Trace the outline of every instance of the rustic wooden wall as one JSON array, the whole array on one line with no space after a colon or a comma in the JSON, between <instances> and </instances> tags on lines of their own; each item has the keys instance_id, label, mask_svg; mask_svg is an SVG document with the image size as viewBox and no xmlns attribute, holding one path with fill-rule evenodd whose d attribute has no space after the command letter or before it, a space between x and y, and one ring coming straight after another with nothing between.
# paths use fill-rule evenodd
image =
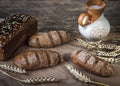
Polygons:
<instances>
[{"instance_id":1,"label":"rustic wooden wall","mask_svg":"<svg viewBox=\"0 0 120 86\"><path fill-rule=\"evenodd\" d=\"M76 31L77 29L77 19L80 13L84 12L86 9L84 5L87 0L0 0L0 17L4 17L10 14L17 13L22 13L31 15L35 17L39 20L39 29L43 29L44 27L44 30L49 29L64 29L72 31ZM110 22L112 30L111 31L111 32L115 32L120 31L120 4L119 6L120 2L119 0L103 0L107 3L107 7L104 12L106 17L107 17Z\"/></svg>"}]
</instances>

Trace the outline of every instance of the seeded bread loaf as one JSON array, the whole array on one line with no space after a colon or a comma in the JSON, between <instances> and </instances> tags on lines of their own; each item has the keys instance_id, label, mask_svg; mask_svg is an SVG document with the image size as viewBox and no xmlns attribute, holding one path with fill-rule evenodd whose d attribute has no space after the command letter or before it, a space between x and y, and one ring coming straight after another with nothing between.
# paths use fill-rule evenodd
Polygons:
<instances>
[{"instance_id":1,"label":"seeded bread loaf","mask_svg":"<svg viewBox=\"0 0 120 86\"><path fill-rule=\"evenodd\" d=\"M36 32L37 28L37 20L34 18L30 16L21 14L16 14L11 16L10 16L6 18L3 22L0 23L0 60L7 60L16 50L17 49L24 44L25 44L25 42L28 38L28 37L32 35Z\"/></svg>"},{"instance_id":2,"label":"seeded bread loaf","mask_svg":"<svg viewBox=\"0 0 120 86\"><path fill-rule=\"evenodd\" d=\"M70 41L70 35L66 32L62 30L57 30L59 31L55 31L43 32L36 34L30 37L29 41L29 45L33 47L37 47L40 48L38 47L44 48L48 48L57 46Z\"/></svg>"},{"instance_id":3,"label":"seeded bread loaf","mask_svg":"<svg viewBox=\"0 0 120 86\"><path fill-rule=\"evenodd\" d=\"M92 55L86 51L82 50L77 50L73 52L72 51L71 58L73 62L74 63L80 67L88 71L100 76L107 77L111 76L112 75L114 70L112 66L107 62L103 61L105 60L100 59L97 57Z\"/></svg>"},{"instance_id":4,"label":"seeded bread loaf","mask_svg":"<svg viewBox=\"0 0 120 86\"><path fill-rule=\"evenodd\" d=\"M23 68L29 70L34 69L43 68L51 66L54 66L62 62L63 61L62 56L61 54L55 51L49 50L36 50L32 51L28 51L18 55L14 58L14 64L18 67Z\"/></svg>"}]
</instances>

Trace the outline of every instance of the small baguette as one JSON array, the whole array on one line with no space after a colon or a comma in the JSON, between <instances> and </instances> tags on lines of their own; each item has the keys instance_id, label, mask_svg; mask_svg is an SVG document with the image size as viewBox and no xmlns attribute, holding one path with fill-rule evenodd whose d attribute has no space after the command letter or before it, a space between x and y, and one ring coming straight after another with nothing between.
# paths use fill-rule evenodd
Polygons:
<instances>
[{"instance_id":1,"label":"small baguette","mask_svg":"<svg viewBox=\"0 0 120 86\"><path fill-rule=\"evenodd\" d=\"M98 58L98 57L92 55L86 51L81 50L77 50L73 52L72 51L71 58L73 62L74 63L80 67L88 71L93 73L94 74L105 77L110 77L113 73L114 70L112 66L107 62L103 60Z\"/></svg>"},{"instance_id":2,"label":"small baguette","mask_svg":"<svg viewBox=\"0 0 120 86\"><path fill-rule=\"evenodd\" d=\"M63 61L62 56L61 54L55 51L49 50L36 50L32 51L28 51L24 53L17 55L14 59L14 64L18 67L28 70L34 69L43 68L51 66L53 66L57 65Z\"/></svg>"},{"instance_id":3,"label":"small baguette","mask_svg":"<svg viewBox=\"0 0 120 86\"><path fill-rule=\"evenodd\" d=\"M70 35L66 32L62 30L57 30L59 31L53 31L45 32L41 33L43 32L34 35L30 37L29 42L29 44L30 46L40 48L38 47L44 48L48 48L57 46L70 41Z\"/></svg>"}]
</instances>

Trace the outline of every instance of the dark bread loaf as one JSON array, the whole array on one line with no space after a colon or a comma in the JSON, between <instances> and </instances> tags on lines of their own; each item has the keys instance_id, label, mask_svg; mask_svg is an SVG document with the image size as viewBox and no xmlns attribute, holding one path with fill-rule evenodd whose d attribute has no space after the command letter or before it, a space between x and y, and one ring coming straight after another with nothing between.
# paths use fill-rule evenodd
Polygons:
<instances>
[{"instance_id":1,"label":"dark bread loaf","mask_svg":"<svg viewBox=\"0 0 120 86\"><path fill-rule=\"evenodd\" d=\"M63 61L62 56L61 54L55 51L49 50L35 50L33 51L28 51L24 53L17 55L14 59L14 64L18 67L23 68L29 70L34 69L43 68L51 66L54 66L62 62Z\"/></svg>"},{"instance_id":2,"label":"dark bread loaf","mask_svg":"<svg viewBox=\"0 0 120 86\"><path fill-rule=\"evenodd\" d=\"M41 33L43 32L34 35L30 37L29 41L29 45L33 47L38 47L45 48L54 47L62 44L70 41L70 35L66 32L62 30L57 30L59 31L50 31L46 33L46 32Z\"/></svg>"},{"instance_id":3,"label":"dark bread loaf","mask_svg":"<svg viewBox=\"0 0 120 86\"><path fill-rule=\"evenodd\" d=\"M37 20L34 18L30 16L21 14L18 14L14 15L7 17L4 21L0 23L0 60L7 60L16 50L17 49L24 44L25 44L25 43L29 36L33 35L36 32L37 28Z\"/></svg>"},{"instance_id":4,"label":"dark bread loaf","mask_svg":"<svg viewBox=\"0 0 120 86\"><path fill-rule=\"evenodd\" d=\"M99 57L94 56L90 54L86 51L81 50L77 50L75 51L71 54L71 58L74 63L80 67L88 71L100 76L107 77L111 76L114 70L112 66L107 62L98 58Z\"/></svg>"}]
</instances>

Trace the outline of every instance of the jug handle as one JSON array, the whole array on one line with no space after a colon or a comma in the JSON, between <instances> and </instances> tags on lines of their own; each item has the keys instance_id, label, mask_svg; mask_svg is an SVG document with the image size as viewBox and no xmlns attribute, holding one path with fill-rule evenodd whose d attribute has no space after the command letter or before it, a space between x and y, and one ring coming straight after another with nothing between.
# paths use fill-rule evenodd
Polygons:
<instances>
[{"instance_id":1,"label":"jug handle","mask_svg":"<svg viewBox=\"0 0 120 86\"><path fill-rule=\"evenodd\" d=\"M86 13L82 13L78 18L78 24L82 25L80 26L85 26L89 24L90 22L89 23L90 18L88 14Z\"/></svg>"}]
</instances>

